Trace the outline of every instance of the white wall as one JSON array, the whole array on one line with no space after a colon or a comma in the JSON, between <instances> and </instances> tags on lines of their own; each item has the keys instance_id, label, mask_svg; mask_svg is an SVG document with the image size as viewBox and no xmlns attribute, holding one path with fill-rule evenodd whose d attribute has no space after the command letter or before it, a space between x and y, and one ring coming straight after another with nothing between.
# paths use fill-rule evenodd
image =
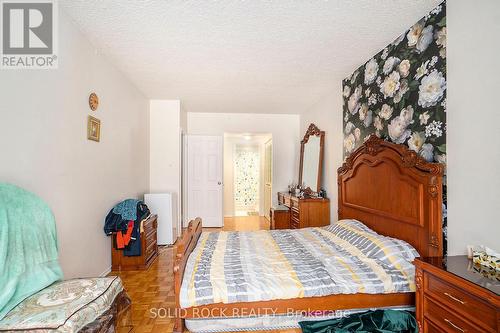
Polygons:
<instances>
[{"instance_id":1,"label":"white wall","mask_svg":"<svg viewBox=\"0 0 500 333\"><path fill-rule=\"evenodd\" d=\"M447 2L448 43L447 48L447 77L448 81L447 92L447 121L448 181L448 245L450 254L464 254L466 245L483 244L500 251L500 224L498 210L500 203L500 112L498 107L497 98L500 87L500 68L498 64L500 49L500 2L496 0L474 1L455 0Z\"/></svg>"},{"instance_id":2,"label":"white wall","mask_svg":"<svg viewBox=\"0 0 500 333\"><path fill-rule=\"evenodd\" d=\"M179 188L179 174L180 162L178 157L180 145L179 139L180 123L180 100L150 100L150 189L151 193L168 191L169 192L177 192Z\"/></svg>"},{"instance_id":3,"label":"white wall","mask_svg":"<svg viewBox=\"0 0 500 333\"><path fill-rule=\"evenodd\" d=\"M300 141L299 137L300 119L300 115L268 114L219 113L192 113L188 112L187 116L188 130L189 134L198 135L218 135L223 136L224 133L268 133L272 135L273 141L273 202L277 204L277 192L286 190L289 183L294 180L298 180L298 169L297 156L299 153Z\"/></svg>"},{"instance_id":4,"label":"white wall","mask_svg":"<svg viewBox=\"0 0 500 333\"><path fill-rule=\"evenodd\" d=\"M327 191L327 195L330 199L331 215L332 222L337 220L338 199L337 176L337 169L341 166L342 162L343 133L342 126L342 110L341 81L338 79L338 86L329 94L319 101L309 109L304 111L301 115L300 127L301 139L302 139L310 123L313 123L325 132L324 163L323 168L322 187ZM300 160L300 153L296 158Z\"/></svg>"},{"instance_id":5,"label":"white wall","mask_svg":"<svg viewBox=\"0 0 500 333\"><path fill-rule=\"evenodd\" d=\"M180 134L182 129L183 118L185 118L181 109L181 104L179 100L150 100L150 119L150 192L154 193L171 192L173 200L173 221L179 222L181 187L181 138ZM180 230L178 223L176 233Z\"/></svg>"},{"instance_id":6,"label":"white wall","mask_svg":"<svg viewBox=\"0 0 500 333\"><path fill-rule=\"evenodd\" d=\"M106 271L111 265L110 240L103 232L104 219L109 210L120 200L133 197L139 198L148 188L149 183L148 104L146 99L114 66L98 53L62 12L59 17L59 68L55 70L20 70L0 71L0 113L2 128L0 132L0 150L2 154L0 166L0 181L5 181L27 189L42 197L53 210L57 223L60 259L66 278L81 276L96 276ZM101 142L88 141L86 137L88 114L101 119ZM94 90L100 98L100 108L94 113L88 108L88 96Z\"/></svg>"}]
</instances>

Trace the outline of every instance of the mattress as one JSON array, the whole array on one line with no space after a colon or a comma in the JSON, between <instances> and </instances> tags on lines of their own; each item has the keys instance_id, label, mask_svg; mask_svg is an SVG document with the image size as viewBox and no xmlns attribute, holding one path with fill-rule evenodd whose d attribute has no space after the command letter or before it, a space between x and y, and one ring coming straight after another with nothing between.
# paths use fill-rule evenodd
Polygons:
<instances>
[{"instance_id":1,"label":"mattress","mask_svg":"<svg viewBox=\"0 0 500 333\"><path fill-rule=\"evenodd\" d=\"M342 220L331 226L305 229L240 232L203 232L187 263L180 292L180 306L184 308L208 304L265 301L271 300L359 293L377 294L415 292L413 259L419 255L414 248L404 241L380 235L357 220Z\"/></svg>"},{"instance_id":2,"label":"mattress","mask_svg":"<svg viewBox=\"0 0 500 333\"><path fill-rule=\"evenodd\" d=\"M120 277L105 277L103 278L96 278L74 279L57 282L35 294L27 298L7 314L0 322L0 332L20 331L41 332L78 332L93 322L100 316L110 309L116 299L124 290Z\"/></svg>"}]
</instances>

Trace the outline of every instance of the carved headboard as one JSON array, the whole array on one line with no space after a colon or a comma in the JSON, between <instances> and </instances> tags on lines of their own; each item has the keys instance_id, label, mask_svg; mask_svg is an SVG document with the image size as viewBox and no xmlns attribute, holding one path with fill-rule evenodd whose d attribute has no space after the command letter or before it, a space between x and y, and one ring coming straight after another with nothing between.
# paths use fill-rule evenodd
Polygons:
<instances>
[{"instance_id":1,"label":"carved headboard","mask_svg":"<svg viewBox=\"0 0 500 333\"><path fill-rule=\"evenodd\" d=\"M413 245L422 256L441 256L443 251L442 230L442 189L443 165L436 163L428 163L414 152L405 146L391 143L372 135L364 144L352 153L338 170L339 212L339 219L356 219L362 222L380 234L404 240Z\"/></svg>"}]
</instances>

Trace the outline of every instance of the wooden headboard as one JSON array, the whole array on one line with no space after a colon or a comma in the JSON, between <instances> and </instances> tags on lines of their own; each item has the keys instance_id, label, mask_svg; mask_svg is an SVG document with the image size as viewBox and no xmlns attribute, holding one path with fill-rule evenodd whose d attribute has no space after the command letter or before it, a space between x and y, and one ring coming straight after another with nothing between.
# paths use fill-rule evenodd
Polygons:
<instances>
[{"instance_id":1,"label":"wooden headboard","mask_svg":"<svg viewBox=\"0 0 500 333\"><path fill-rule=\"evenodd\" d=\"M339 194L338 211L339 219L356 219L362 222L380 234L404 240L414 246L421 256L442 256L443 249L442 232L442 180L444 168L441 164L427 162L405 146L391 143L372 135L364 144L352 153L338 170L338 188Z\"/></svg>"}]
</instances>

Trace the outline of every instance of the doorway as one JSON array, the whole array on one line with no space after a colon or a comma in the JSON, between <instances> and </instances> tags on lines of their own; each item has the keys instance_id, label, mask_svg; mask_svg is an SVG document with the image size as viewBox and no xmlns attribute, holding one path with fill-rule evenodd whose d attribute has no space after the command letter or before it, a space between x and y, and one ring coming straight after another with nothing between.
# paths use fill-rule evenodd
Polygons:
<instances>
[{"instance_id":1,"label":"doorway","mask_svg":"<svg viewBox=\"0 0 500 333\"><path fill-rule=\"evenodd\" d=\"M236 218L240 224L247 222L260 224L259 220L269 216L268 207L270 203L271 183L270 168L266 168L272 158L272 152L271 148L272 143L270 134L254 133L224 133L224 217L233 222Z\"/></svg>"},{"instance_id":2,"label":"doorway","mask_svg":"<svg viewBox=\"0 0 500 333\"><path fill-rule=\"evenodd\" d=\"M259 192L260 184L260 157L259 146L255 144L244 144L238 143L234 145L233 161L234 189L233 197L234 203L234 216L259 216L260 198Z\"/></svg>"}]
</instances>

